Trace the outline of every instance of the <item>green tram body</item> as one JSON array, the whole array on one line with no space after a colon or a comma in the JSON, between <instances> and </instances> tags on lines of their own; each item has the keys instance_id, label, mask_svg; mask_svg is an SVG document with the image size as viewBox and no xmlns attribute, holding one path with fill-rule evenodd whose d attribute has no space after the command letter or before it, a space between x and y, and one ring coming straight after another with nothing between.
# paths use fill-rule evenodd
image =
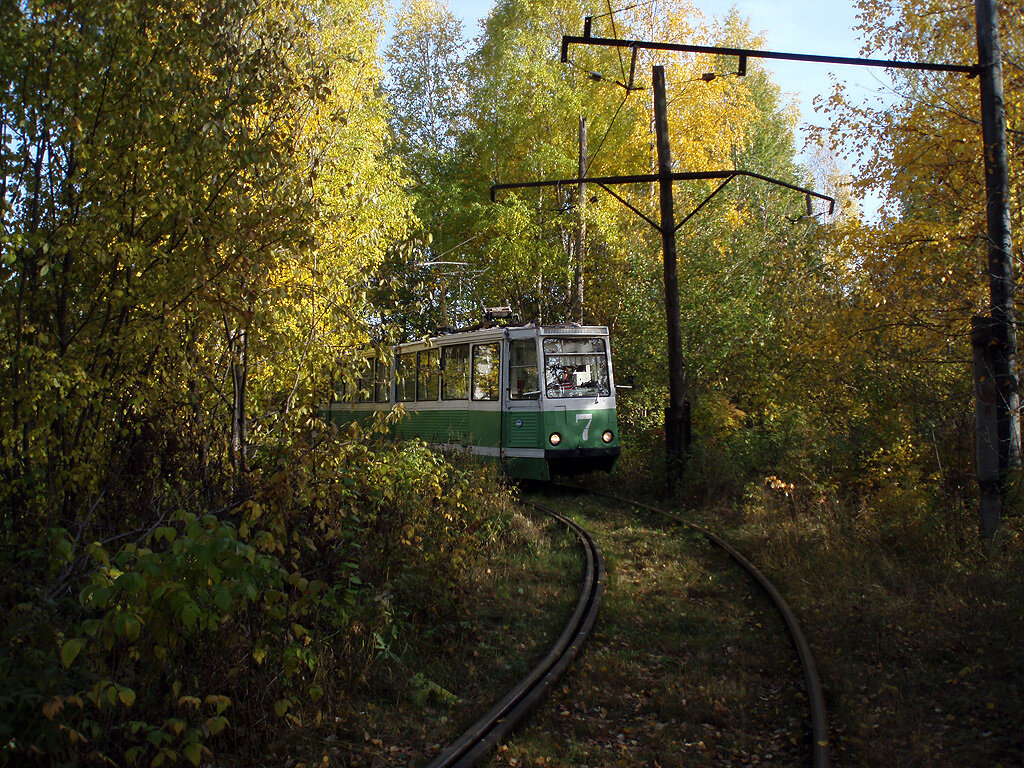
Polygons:
<instances>
[{"instance_id":1,"label":"green tram body","mask_svg":"<svg viewBox=\"0 0 1024 768\"><path fill-rule=\"evenodd\" d=\"M476 454L501 460L508 474L514 478L548 480L554 475L574 474L594 470L610 471L620 453L608 330L600 326L527 326L461 331L396 347L390 361L368 358L357 390L324 407L324 416L340 426L368 418L376 411L388 412L400 403L408 413L391 427L396 437L421 439L440 449L466 449Z\"/></svg>"}]
</instances>

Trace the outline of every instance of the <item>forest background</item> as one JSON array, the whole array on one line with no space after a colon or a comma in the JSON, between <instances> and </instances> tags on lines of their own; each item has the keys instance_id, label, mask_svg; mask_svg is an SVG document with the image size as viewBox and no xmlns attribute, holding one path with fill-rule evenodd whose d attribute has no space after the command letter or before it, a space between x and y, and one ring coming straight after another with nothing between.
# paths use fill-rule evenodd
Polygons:
<instances>
[{"instance_id":1,"label":"forest background","mask_svg":"<svg viewBox=\"0 0 1024 768\"><path fill-rule=\"evenodd\" d=\"M338 382L358 380L360 351L476 320L480 306L509 305L525 320L602 324L611 328L616 372L635 383L619 400L626 478L639 484L657 479L666 379L660 241L655 231L602 192L586 202L583 247L576 246L581 207L573 188L487 199L490 183L576 176L579 117L587 117L592 174L649 172L654 161L649 90L631 94L615 84L624 66L615 52L580 48L569 67L558 62L558 43L601 10L575 0L501 0L473 41L442 4L411 0L395 11L393 40L380 51L386 7L366 0L24 1L0 4L0 218L0 326L5 347L0 392L0 608L5 616L0 663L0 755L4 761L198 763L215 751L260 753L268 716L285 729L319 716L420 618L408 597L428 590L440 602L501 526L508 495L486 468L450 464L417 445L388 446L369 434L331 435L315 416ZM796 163L793 110L756 62L741 79L728 59L640 54L637 70L646 82L653 62L666 65L672 150L677 170L745 169L826 192L841 200L835 216L806 218L801 196L752 180L736 180L679 233L685 383L694 409L695 440L680 498L694 505L741 502L755 487L782 488L811 510L838 507L887 531L968 546L975 537L969 318L987 311L982 160L976 82L950 75L903 73L884 113L850 103L839 89L820 105L829 123L810 167ZM860 0L864 52L888 58L972 63L974 14L935 0ZM700 22L683 0L639 4L613 16L618 36L701 44L759 47L740 13ZM1015 247L1021 246L1024 5L1000 2ZM677 210L690 210L714 188L697 182L677 185ZM885 202L876 221L863 221L856 201L864 189L880 190ZM655 189L640 185L625 194L640 209L656 210Z\"/></svg>"}]
</instances>

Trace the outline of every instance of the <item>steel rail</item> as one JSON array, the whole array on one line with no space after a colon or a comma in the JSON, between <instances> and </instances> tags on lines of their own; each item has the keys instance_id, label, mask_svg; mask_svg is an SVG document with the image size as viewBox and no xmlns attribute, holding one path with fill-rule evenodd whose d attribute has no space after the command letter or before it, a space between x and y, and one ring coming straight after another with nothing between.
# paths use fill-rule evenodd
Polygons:
<instances>
[{"instance_id":1,"label":"steel rail","mask_svg":"<svg viewBox=\"0 0 1024 768\"><path fill-rule=\"evenodd\" d=\"M557 640L543 660L500 701L430 762L424 768L472 768L518 724L566 670L578 654L596 619L605 584L605 568L599 547L587 531L570 519L546 507L529 501L531 506L563 523L576 533L584 553L585 561L583 584L574 612Z\"/></svg>"},{"instance_id":2,"label":"steel rail","mask_svg":"<svg viewBox=\"0 0 1024 768\"><path fill-rule=\"evenodd\" d=\"M668 518L699 533L727 553L747 571L769 596L784 620L797 652L802 669L807 691L812 724L812 768L828 768L830 764L829 745L829 728L823 691L814 658L809 645L794 612L780 592L756 566L724 539L714 533L679 516L645 503L604 492L567 484L551 484L566 488L607 498L643 509Z\"/></svg>"}]
</instances>

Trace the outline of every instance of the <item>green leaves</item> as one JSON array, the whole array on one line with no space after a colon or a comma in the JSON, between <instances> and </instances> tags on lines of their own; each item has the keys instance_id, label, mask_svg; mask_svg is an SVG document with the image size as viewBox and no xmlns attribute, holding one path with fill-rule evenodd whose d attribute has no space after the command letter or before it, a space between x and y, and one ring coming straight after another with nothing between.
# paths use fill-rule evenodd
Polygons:
<instances>
[{"instance_id":1,"label":"green leaves","mask_svg":"<svg viewBox=\"0 0 1024 768\"><path fill-rule=\"evenodd\" d=\"M201 762L203 753L203 746L198 742L192 742L182 747L182 752L189 761L195 766L199 766ZM216 735L216 733L210 728L211 735Z\"/></svg>"},{"instance_id":2,"label":"green leaves","mask_svg":"<svg viewBox=\"0 0 1024 768\"><path fill-rule=\"evenodd\" d=\"M211 736L216 736L228 726L228 719L220 715L206 719L205 725Z\"/></svg>"},{"instance_id":3,"label":"green leaves","mask_svg":"<svg viewBox=\"0 0 1024 768\"><path fill-rule=\"evenodd\" d=\"M201 613L200 607L193 602L186 602L182 608L179 615L181 621L187 630L194 630Z\"/></svg>"},{"instance_id":4,"label":"green leaves","mask_svg":"<svg viewBox=\"0 0 1024 768\"><path fill-rule=\"evenodd\" d=\"M141 631L142 624L139 618L136 614L127 612L119 612L114 619L114 631L119 635L130 641L134 641L138 639Z\"/></svg>"},{"instance_id":5,"label":"green leaves","mask_svg":"<svg viewBox=\"0 0 1024 768\"><path fill-rule=\"evenodd\" d=\"M205 698L204 703L214 708L216 715L220 715L231 705L231 700L227 696L219 695L210 695Z\"/></svg>"},{"instance_id":6,"label":"green leaves","mask_svg":"<svg viewBox=\"0 0 1024 768\"><path fill-rule=\"evenodd\" d=\"M62 663L66 668L71 666L85 645L85 639L77 638L65 642L62 646L60 654Z\"/></svg>"},{"instance_id":7,"label":"green leaves","mask_svg":"<svg viewBox=\"0 0 1024 768\"><path fill-rule=\"evenodd\" d=\"M102 545L97 542L93 542L86 547L86 553L100 564L109 568L110 564L110 559L108 554Z\"/></svg>"},{"instance_id":8,"label":"green leaves","mask_svg":"<svg viewBox=\"0 0 1024 768\"><path fill-rule=\"evenodd\" d=\"M262 366L251 374L249 403L263 412L280 412L280 392L291 392L284 410L309 401L323 363L334 358L333 343L358 330L363 308L353 286L408 224L396 161L386 155L388 136L379 70L371 59L380 29L376 8L357 2L214 3L201 9L161 0L127 12L114 0L88 0L52 11L18 6L7 9L0 39L0 68L5 73L4 124L12 130L3 145L5 208L0 277L0 329L12 354L9 377L0 384L0 458L4 491L41 510L77 510L124 456L152 460L136 430L146 422L193 444L216 445L231 423L222 410L220 381L232 341L240 329L259 340L251 358ZM160 526L154 540L176 536L174 528Z\"/></svg>"}]
</instances>

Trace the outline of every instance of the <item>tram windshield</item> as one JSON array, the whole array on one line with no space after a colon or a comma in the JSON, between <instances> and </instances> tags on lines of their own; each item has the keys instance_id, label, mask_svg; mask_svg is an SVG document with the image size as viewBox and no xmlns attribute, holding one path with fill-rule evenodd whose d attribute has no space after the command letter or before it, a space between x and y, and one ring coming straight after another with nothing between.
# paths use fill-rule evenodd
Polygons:
<instances>
[{"instance_id":1,"label":"tram windshield","mask_svg":"<svg viewBox=\"0 0 1024 768\"><path fill-rule=\"evenodd\" d=\"M546 398L561 398L610 396L611 392L606 347L604 338L545 338L543 343Z\"/></svg>"}]
</instances>

